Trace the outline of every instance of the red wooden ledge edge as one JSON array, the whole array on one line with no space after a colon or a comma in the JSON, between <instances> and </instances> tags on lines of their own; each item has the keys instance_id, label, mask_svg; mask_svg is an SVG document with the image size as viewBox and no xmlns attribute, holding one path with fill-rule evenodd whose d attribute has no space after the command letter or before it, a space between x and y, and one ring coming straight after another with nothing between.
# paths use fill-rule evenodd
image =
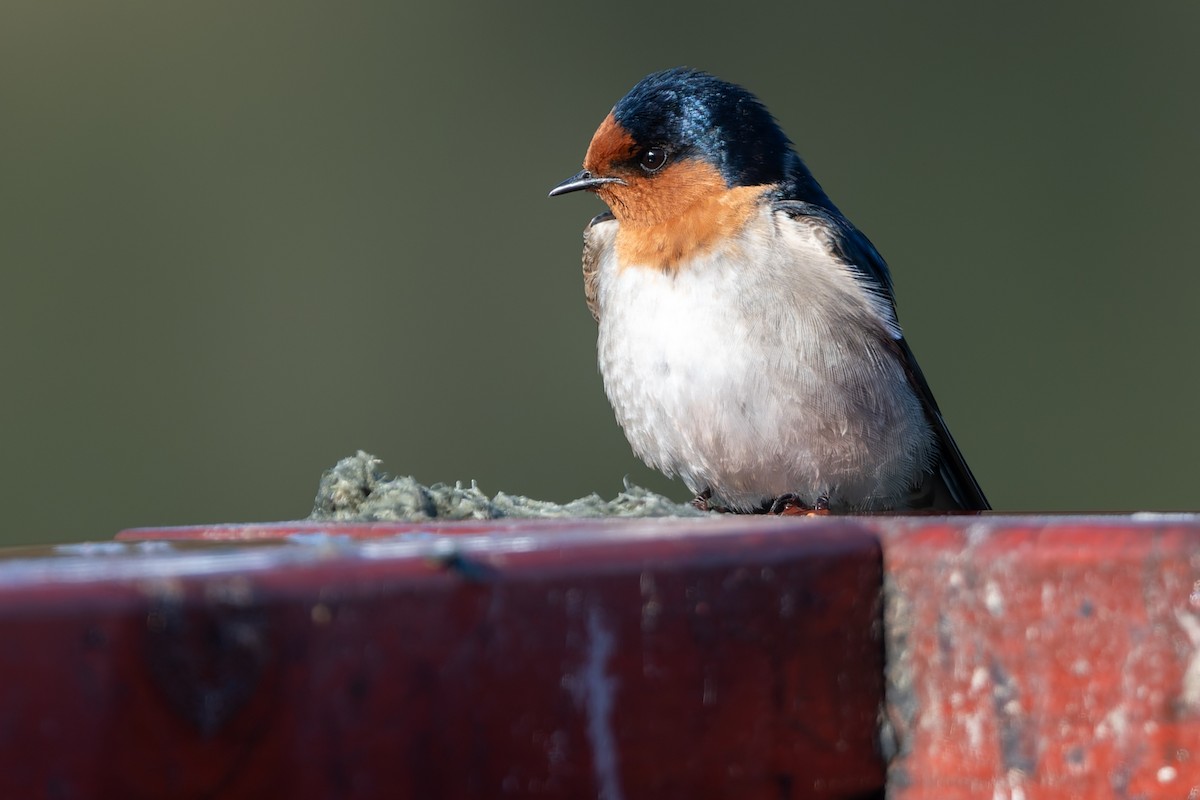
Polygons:
<instances>
[{"instance_id":1,"label":"red wooden ledge edge","mask_svg":"<svg viewBox=\"0 0 1200 800\"><path fill-rule=\"evenodd\" d=\"M0 796L337 796L876 797L885 789L891 798L979 798L1200 797L1200 522L1194 515L1140 515L1107 517L900 517L447 523L342 525L302 523L126 531L118 544L69 549L56 558L0 560L0 631L4 636L0 747L13 767L0 772Z\"/></svg>"},{"instance_id":2,"label":"red wooden ledge edge","mask_svg":"<svg viewBox=\"0 0 1200 800\"><path fill-rule=\"evenodd\" d=\"M883 700L879 541L854 523L734 519L467 525L406 527L400 536L354 540L341 533L381 535L384 527L276 526L284 545L216 546L198 550L173 544L113 544L84 552L72 547L56 558L0 561L0 669L7 694L0 702L0 796L118 797L744 797L876 797L883 791L885 766L878 749L878 719ZM262 537L263 525L242 532Z\"/></svg>"}]
</instances>

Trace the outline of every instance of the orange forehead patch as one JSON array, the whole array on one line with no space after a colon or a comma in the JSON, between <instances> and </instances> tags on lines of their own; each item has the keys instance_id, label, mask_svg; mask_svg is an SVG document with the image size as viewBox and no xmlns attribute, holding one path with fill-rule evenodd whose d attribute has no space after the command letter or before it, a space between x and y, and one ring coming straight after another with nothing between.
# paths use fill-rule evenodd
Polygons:
<instances>
[{"instance_id":1,"label":"orange forehead patch","mask_svg":"<svg viewBox=\"0 0 1200 800\"><path fill-rule=\"evenodd\" d=\"M629 159L634 155L636 143L631 135L616 121L610 112L595 133L585 156L583 167L594 175L606 175L613 165Z\"/></svg>"}]
</instances>

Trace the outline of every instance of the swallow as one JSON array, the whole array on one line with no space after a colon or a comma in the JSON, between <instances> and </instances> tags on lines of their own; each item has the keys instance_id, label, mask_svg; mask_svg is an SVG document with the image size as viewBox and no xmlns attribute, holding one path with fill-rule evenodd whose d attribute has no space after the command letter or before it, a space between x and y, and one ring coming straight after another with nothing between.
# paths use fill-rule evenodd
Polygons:
<instances>
[{"instance_id":1,"label":"swallow","mask_svg":"<svg viewBox=\"0 0 1200 800\"><path fill-rule=\"evenodd\" d=\"M612 109L591 138L581 171L554 187L550 197L583 190L596 194L610 209L591 220L584 232L583 269L586 303L598 325L598 362L606 394L635 455L669 477L680 476L703 508L742 513L796 513L795 509L842 513L914 509L982 510L990 507L950 432L899 325L891 275L879 252L830 200L765 106L749 91L701 71L677 67L642 78Z\"/></svg>"}]
</instances>

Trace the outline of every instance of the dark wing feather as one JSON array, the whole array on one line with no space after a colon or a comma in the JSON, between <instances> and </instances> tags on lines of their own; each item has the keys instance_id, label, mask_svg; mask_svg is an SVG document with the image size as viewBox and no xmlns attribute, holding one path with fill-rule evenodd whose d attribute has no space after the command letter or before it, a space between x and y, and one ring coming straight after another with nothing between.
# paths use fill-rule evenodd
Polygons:
<instances>
[{"instance_id":1,"label":"dark wing feather","mask_svg":"<svg viewBox=\"0 0 1200 800\"><path fill-rule=\"evenodd\" d=\"M990 506L949 431L927 382L908 344L901 335L892 342L892 347L922 405L938 440L939 452L938 466L925 487L921 487L921 499L914 498L914 504L936 509L988 510ZM866 289L885 299L892 313L892 323L896 320L894 295L890 273L884 260L867 238L836 210L801 201L781 199L774 202L775 209L794 217L805 217L807 222L818 224L827 234L826 240L832 254L857 276Z\"/></svg>"},{"instance_id":2,"label":"dark wing feather","mask_svg":"<svg viewBox=\"0 0 1200 800\"><path fill-rule=\"evenodd\" d=\"M593 234L592 228L599 223L615 219L611 213L606 211L593 218L586 227L584 233L584 244L582 265L584 284L585 301L594 321L599 322L599 312L597 295L598 291L597 283L600 255L602 244L597 236Z\"/></svg>"},{"instance_id":3,"label":"dark wing feather","mask_svg":"<svg viewBox=\"0 0 1200 800\"><path fill-rule=\"evenodd\" d=\"M939 462L929 507L939 509L987 510L991 507L948 429L927 382L906 340L902 338L896 341L910 383L916 391L933 426L939 445Z\"/></svg>"}]
</instances>

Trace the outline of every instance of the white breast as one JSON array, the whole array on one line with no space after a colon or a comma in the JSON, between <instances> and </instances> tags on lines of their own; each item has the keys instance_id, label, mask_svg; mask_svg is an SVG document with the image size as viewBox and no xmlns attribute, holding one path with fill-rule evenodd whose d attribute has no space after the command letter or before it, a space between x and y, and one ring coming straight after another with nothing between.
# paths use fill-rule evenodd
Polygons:
<instances>
[{"instance_id":1,"label":"white breast","mask_svg":"<svg viewBox=\"0 0 1200 800\"><path fill-rule=\"evenodd\" d=\"M826 495L835 509L890 507L902 499L933 458L934 442L920 404L886 343L889 325L850 272L831 258L811 228L765 209L734 242L669 272L637 265L618 266L612 242L618 222L596 224L590 234L598 245L599 365L616 416L637 456L669 475L679 474L693 492L710 489L722 503L745 510L792 491L809 502Z\"/></svg>"}]
</instances>

